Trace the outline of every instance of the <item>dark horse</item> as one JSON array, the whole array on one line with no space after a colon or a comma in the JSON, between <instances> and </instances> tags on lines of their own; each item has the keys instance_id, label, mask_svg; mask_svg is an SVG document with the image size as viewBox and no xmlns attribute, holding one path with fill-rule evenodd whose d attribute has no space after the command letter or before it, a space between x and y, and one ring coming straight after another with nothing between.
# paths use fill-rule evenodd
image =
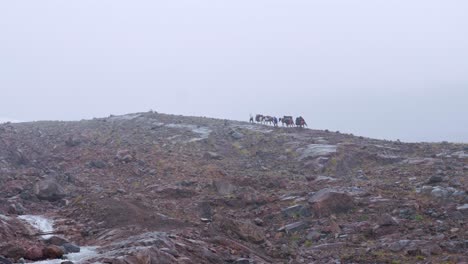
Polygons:
<instances>
[{"instance_id":1,"label":"dark horse","mask_svg":"<svg viewBox=\"0 0 468 264\"><path fill-rule=\"evenodd\" d=\"M270 125L274 123L274 117L269 116L265 116L264 119L264 123L266 124L270 124Z\"/></svg>"},{"instance_id":2,"label":"dark horse","mask_svg":"<svg viewBox=\"0 0 468 264\"><path fill-rule=\"evenodd\" d=\"M284 116L284 117L279 119L279 122L283 123L282 124L282 126L286 125L287 127L294 126L293 117L291 116Z\"/></svg>"},{"instance_id":3,"label":"dark horse","mask_svg":"<svg viewBox=\"0 0 468 264\"><path fill-rule=\"evenodd\" d=\"M307 124L302 116L298 117L296 119L296 126L300 127L301 128L305 127L306 125L307 127Z\"/></svg>"},{"instance_id":4,"label":"dark horse","mask_svg":"<svg viewBox=\"0 0 468 264\"><path fill-rule=\"evenodd\" d=\"M255 121L258 123L263 123L263 122L265 118L263 115L259 114L257 114L255 118Z\"/></svg>"}]
</instances>

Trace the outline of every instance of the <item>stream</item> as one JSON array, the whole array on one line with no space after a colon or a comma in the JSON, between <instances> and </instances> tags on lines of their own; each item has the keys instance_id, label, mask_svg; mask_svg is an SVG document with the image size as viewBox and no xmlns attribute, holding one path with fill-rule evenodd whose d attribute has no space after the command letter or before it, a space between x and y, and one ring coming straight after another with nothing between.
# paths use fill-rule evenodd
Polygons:
<instances>
[{"instance_id":1,"label":"stream","mask_svg":"<svg viewBox=\"0 0 468 264\"><path fill-rule=\"evenodd\" d=\"M42 216L32 215L23 215L18 217L20 219L26 222L36 229L43 233L50 233L54 231L53 224L54 226L54 221L46 218ZM76 264L84 263L85 261L89 260L98 256L97 247L85 246L87 247L80 247L80 252L76 253L72 253L64 255L64 259L71 261ZM30 263L41 264L59 264L65 260L63 259L50 259L52 260L47 260L32 262ZM41 238L46 239L50 238L54 235L42 235Z\"/></svg>"}]
</instances>

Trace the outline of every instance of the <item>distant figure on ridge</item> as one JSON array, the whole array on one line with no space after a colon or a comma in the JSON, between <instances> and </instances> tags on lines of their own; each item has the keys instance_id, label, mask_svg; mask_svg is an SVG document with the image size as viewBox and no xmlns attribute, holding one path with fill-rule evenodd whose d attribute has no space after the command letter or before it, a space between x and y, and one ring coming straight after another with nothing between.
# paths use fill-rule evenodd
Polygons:
<instances>
[{"instance_id":1,"label":"distant figure on ridge","mask_svg":"<svg viewBox=\"0 0 468 264\"><path fill-rule=\"evenodd\" d=\"M250 114L250 118L249 121L250 123L254 123L254 119L252 114Z\"/></svg>"}]
</instances>

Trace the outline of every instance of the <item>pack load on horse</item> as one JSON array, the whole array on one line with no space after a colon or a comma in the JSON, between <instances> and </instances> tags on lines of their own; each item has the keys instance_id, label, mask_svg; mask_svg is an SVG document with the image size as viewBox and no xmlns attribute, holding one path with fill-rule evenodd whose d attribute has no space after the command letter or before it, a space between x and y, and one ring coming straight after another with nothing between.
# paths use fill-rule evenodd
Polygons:
<instances>
[{"instance_id":1,"label":"pack load on horse","mask_svg":"<svg viewBox=\"0 0 468 264\"><path fill-rule=\"evenodd\" d=\"M284 117L279 119L279 120L282 124L282 126L286 125L287 127L294 126L293 117L291 116L284 116Z\"/></svg>"},{"instance_id":2,"label":"pack load on horse","mask_svg":"<svg viewBox=\"0 0 468 264\"><path fill-rule=\"evenodd\" d=\"M296 126L301 127L299 128L304 128L302 127L307 126L307 124L302 116L300 116L296 118Z\"/></svg>"},{"instance_id":3,"label":"pack load on horse","mask_svg":"<svg viewBox=\"0 0 468 264\"><path fill-rule=\"evenodd\" d=\"M264 119L264 123L266 124L270 124L270 125L274 122L274 118L270 116L265 116Z\"/></svg>"},{"instance_id":4,"label":"pack load on horse","mask_svg":"<svg viewBox=\"0 0 468 264\"><path fill-rule=\"evenodd\" d=\"M255 118L255 121L258 123L263 123L265 117L263 115L259 114L257 114Z\"/></svg>"}]
</instances>

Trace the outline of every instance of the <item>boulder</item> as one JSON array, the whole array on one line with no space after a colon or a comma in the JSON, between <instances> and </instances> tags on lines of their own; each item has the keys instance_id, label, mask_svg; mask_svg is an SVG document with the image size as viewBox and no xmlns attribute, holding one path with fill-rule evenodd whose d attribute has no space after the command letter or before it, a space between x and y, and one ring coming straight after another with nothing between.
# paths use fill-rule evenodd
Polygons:
<instances>
[{"instance_id":1,"label":"boulder","mask_svg":"<svg viewBox=\"0 0 468 264\"><path fill-rule=\"evenodd\" d=\"M41 200L54 201L60 200L66 196L66 194L62 186L59 184L54 180L49 178L36 183L34 190L35 195Z\"/></svg>"},{"instance_id":2,"label":"boulder","mask_svg":"<svg viewBox=\"0 0 468 264\"><path fill-rule=\"evenodd\" d=\"M299 160L303 160L309 158L315 158L325 156L329 156L336 153L337 151L337 147L336 145L316 144L311 144L307 146L308 147L298 149L297 151L300 155Z\"/></svg>"},{"instance_id":3,"label":"boulder","mask_svg":"<svg viewBox=\"0 0 468 264\"><path fill-rule=\"evenodd\" d=\"M44 248L43 253L44 257L48 259L55 259L62 258L65 252L64 251L61 247L53 245L51 245Z\"/></svg>"},{"instance_id":4,"label":"boulder","mask_svg":"<svg viewBox=\"0 0 468 264\"><path fill-rule=\"evenodd\" d=\"M13 264L11 263L13 262L8 259L4 257L0 256L0 264Z\"/></svg>"},{"instance_id":5,"label":"boulder","mask_svg":"<svg viewBox=\"0 0 468 264\"><path fill-rule=\"evenodd\" d=\"M439 183L443 181L443 177L439 175L434 175L430 177L427 183L430 184L435 184Z\"/></svg>"},{"instance_id":6,"label":"boulder","mask_svg":"<svg viewBox=\"0 0 468 264\"><path fill-rule=\"evenodd\" d=\"M75 245L71 243L66 243L61 246L64 248L65 254L73 253L77 253L80 252L80 247Z\"/></svg>"},{"instance_id":7,"label":"boulder","mask_svg":"<svg viewBox=\"0 0 468 264\"><path fill-rule=\"evenodd\" d=\"M93 168L102 169L106 167L107 166L106 162L105 162L101 160L93 160L95 161L91 161L88 163L89 167Z\"/></svg>"},{"instance_id":8,"label":"boulder","mask_svg":"<svg viewBox=\"0 0 468 264\"><path fill-rule=\"evenodd\" d=\"M324 216L337 213L344 213L350 210L354 207L354 203L353 198L349 195L345 193L336 191L331 189L324 189L314 194L309 200L309 202L314 212L320 216Z\"/></svg>"},{"instance_id":9,"label":"boulder","mask_svg":"<svg viewBox=\"0 0 468 264\"><path fill-rule=\"evenodd\" d=\"M45 244L51 245L62 246L69 242L65 239L57 236L53 236L44 241L47 243Z\"/></svg>"},{"instance_id":10,"label":"boulder","mask_svg":"<svg viewBox=\"0 0 468 264\"><path fill-rule=\"evenodd\" d=\"M311 212L308 206L300 205L295 205L283 209L282 212L283 216L288 217L306 217L311 216Z\"/></svg>"},{"instance_id":11,"label":"boulder","mask_svg":"<svg viewBox=\"0 0 468 264\"><path fill-rule=\"evenodd\" d=\"M441 187L437 186L431 191L431 195L433 198L440 199L445 199L449 197L450 193L445 189Z\"/></svg>"},{"instance_id":12,"label":"boulder","mask_svg":"<svg viewBox=\"0 0 468 264\"><path fill-rule=\"evenodd\" d=\"M38 246L32 246L27 249L26 250L25 258L29 260L36 261L44 259L43 250L43 248Z\"/></svg>"},{"instance_id":13,"label":"boulder","mask_svg":"<svg viewBox=\"0 0 468 264\"><path fill-rule=\"evenodd\" d=\"M237 131L233 131L235 130L232 131L229 133L232 138L238 140L242 139L244 136L243 134Z\"/></svg>"}]
</instances>

